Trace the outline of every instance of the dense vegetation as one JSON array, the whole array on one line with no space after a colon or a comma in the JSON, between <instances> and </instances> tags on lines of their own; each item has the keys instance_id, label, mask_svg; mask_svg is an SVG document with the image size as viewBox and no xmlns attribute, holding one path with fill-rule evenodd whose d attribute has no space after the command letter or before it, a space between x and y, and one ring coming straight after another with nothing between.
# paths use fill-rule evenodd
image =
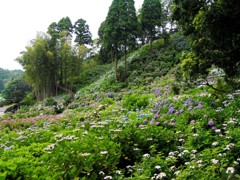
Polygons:
<instances>
[{"instance_id":1,"label":"dense vegetation","mask_svg":"<svg viewBox=\"0 0 240 180\"><path fill-rule=\"evenodd\" d=\"M136 13L133 0L124 1L113 0L106 18L99 28L99 39L93 41L86 20L78 19L73 25L68 17L62 18L58 23L54 22L49 26L47 33L39 34L18 60L25 69L24 77L11 81L4 92L9 96L20 98L13 101L20 102L15 113L5 113L0 119L0 179L147 179L240 179L239 126L240 119L239 60L239 50L237 41L240 35L237 26L231 25L229 29L219 25L227 19L239 23L239 2L233 0L229 1L171 1L145 0L141 9Z\"/></svg>"},{"instance_id":2,"label":"dense vegetation","mask_svg":"<svg viewBox=\"0 0 240 180\"><path fill-rule=\"evenodd\" d=\"M6 85L7 82L20 76L23 74L23 71L19 70L7 70L0 68L0 93L3 90Z\"/></svg>"}]
</instances>

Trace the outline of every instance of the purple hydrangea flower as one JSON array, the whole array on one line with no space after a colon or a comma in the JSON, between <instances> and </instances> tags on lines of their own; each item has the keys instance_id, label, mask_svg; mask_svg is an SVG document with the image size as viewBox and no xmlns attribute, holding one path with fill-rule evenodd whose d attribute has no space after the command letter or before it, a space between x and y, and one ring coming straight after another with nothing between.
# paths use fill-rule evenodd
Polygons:
<instances>
[{"instance_id":1,"label":"purple hydrangea flower","mask_svg":"<svg viewBox=\"0 0 240 180\"><path fill-rule=\"evenodd\" d=\"M147 123L149 121L146 119L142 122Z\"/></svg>"},{"instance_id":2,"label":"purple hydrangea flower","mask_svg":"<svg viewBox=\"0 0 240 180\"><path fill-rule=\"evenodd\" d=\"M154 119L156 119L160 116L157 114L156 114L154 115Z\"/></svg>"},{"instance_id":3,"label":"purple hydrangea flower","mask_svg":"<svg viewBox=\"0 0 240 180\"><path fill-rule=\"evenodd\" d=\"M154 124L154 120L153 118L150 122L150 124Z\"/></svg>"},{"instance_id":4,"label":"purple hydrangea flower","mask_svg":"<svg viewBox=\"0 0 240 180\"><path fill-rule=\"evenodd\" d=\"M176 121L176 119L174 118L172 118L171 121L172 122Z\"/></svg>"},{"instance_id":5,"label":"purple hydrangea flower","mask_svg":"<svg viewBox=\"0 0 240 180\"><path fill-rule=\"evenodd\" d=\"M179 112L180 114L184 112L184 110L182 108Z\"/></svg>"},{"instance_id":6,"label":"purple hydrangea flower","mask_svg":"<svg viewBox=\"0 0 240 180\"><path fill-rule=\"evenodd\" d=\"M164 121L164 123L162 124L167 125L168 123L168 121Z\"/></svg>"},{"instance_id":7,"label":"purple hydrangea flower","mask_svg":"<svg viewBox=\"0 0 240 180\"><path fill-rule=\"evenodd\" d=\"M190 111L194 108L191 106L187 109Z\"/></svg>"},{"instance_id":8,"label":"purple hydrangea flower","mask_svg":"<svg viewBox=\"0 0 240 180\"><path fill-rule=\"evenodd\" d=\"M194 124L196 121L195 120L191 120L190 123L190 124Z\"/></svg>"},{"instance_id":9,"label":"purple hydrangea flower","mask_svg":"<svg viewBox=\"0 0 240 180\"><path fill-rule=\"evenodd\" d=\"M218 128L216 126L211 126L213 127L210 129L215 130Z\"/></svg>"},{"instance_id":10,"label":"purple hydrangea flower","mask_svg":"<svg viewBox=\"0 0 240 180\"><path fill-rule=\"evenodd\" d=\"M177 124L175 122L171 122L170 124L171 126L175 126Z\"/></svg>"},{"instance_id":11,"label":"purple hydrangea flower","mask_svg":"<svg viewBox=\"0 0 240 180\"><path fill-rule=\"evenodd\" d=\"M198 108L202 109L204 107L200 102L198 105Z\"/></svg>"},{"instance_id":12,"label":"purple hydrangea flower","mask_svg":"<svg viewBox=\"0 0 240 180\"><path fill-rule=\"evenodd\" d=\"M214 121L212 120L211 119L208 123L209 126L213 126L214 125Z\"/></svg>"},{"instance_id":13,"label":"purple hydrangea flower","mask_svg":"<svg viewBox=\"0 0 240 180\"><path fill-rule=\"evenodd\" d=\"M169 109L168 113L171 114L175 113L173 112L175 111L173 106L172 105Z\"/></svg>"}]
</instances>

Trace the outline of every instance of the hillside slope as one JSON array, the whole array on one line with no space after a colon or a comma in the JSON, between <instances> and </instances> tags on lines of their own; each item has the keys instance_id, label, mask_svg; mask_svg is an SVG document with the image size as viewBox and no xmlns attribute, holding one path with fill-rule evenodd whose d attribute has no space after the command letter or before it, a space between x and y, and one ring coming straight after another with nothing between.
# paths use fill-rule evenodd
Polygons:
<instances>
[{"instance_id":1,"label":"hillside slope","mask_svg":"<svg viewBox=\"0 0 240 180\"><path fill-rule=\"evenodd\" d=\"M240 147L239 139L240 135L239 121L240 117L240 90L229 93L223 94L206 86L197 86L189 87L176 81L175 76L176 69L172 54L163 51L161 41L158 41L156 51L150 59L146 58L146 47L129 55L128 59L129 75L129 83L115 82L113 69L109 71L91 84L84 87L76 94L73 101L70 96L50 98L31 107L23 107L14 114L7 114L0 118L0 145L0 179L112 179L239 179ZM167 56L171 60L163 62ZM52 115L57 112L61 114Z\"/></svg>"}]
</instances>

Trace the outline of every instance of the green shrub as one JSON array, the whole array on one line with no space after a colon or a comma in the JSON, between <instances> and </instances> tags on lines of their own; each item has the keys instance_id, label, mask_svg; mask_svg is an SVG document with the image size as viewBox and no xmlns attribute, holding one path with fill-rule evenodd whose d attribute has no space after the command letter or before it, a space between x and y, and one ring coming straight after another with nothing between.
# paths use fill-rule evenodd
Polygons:
<instances>
[{"instance_id":1,"label":"green shrub","mask_svg":"<svg viewBox=\"0 0 240 180\"><path fill-rule=\"evenodd\" d=\"M57 104L57 103L54 98L50 97L51 98L47 98L45 102L45 105L48 106L56 106Z\"/></svg>"},{"instance_id":2,"label":"green shrub","mask_svg":"<svg viewBox=\"0 0 240 180\"><path fill-rule=\"evenodd\" d=\"M114 102L112 98L104 98L101 102L101 104L105 105L104 104L110 105L114 103Z\"/></svg>"},{"instance_id":3,"label":"green shrub","mask_svg":"<svg viewBox=\"0 0 240 180\"><path fill-rule=\"evenodd\" d=\"M151 98L155 97L154 96L153 94L142 94L144 95L133 93L135 94L128 94L124 95L122 102L122 105L123 107L128 109L129 110L134 110L144 108L148 106Z\"/></svg>"}]
</instances>

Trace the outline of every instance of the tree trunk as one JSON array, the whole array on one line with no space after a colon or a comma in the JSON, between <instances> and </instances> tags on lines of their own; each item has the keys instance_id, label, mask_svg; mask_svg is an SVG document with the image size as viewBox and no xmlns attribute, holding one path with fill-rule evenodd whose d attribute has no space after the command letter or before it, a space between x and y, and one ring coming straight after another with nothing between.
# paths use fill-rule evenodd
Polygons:
<instances>
[{"instance_id":1,"label":"tree trunk","mask_svg":"<svg viewBox=\"0 0 240 180\"><path fill-rule=\"evenodd\" d=\"M118 64L117 51L114 57L115 59L115 80L117 83L118 79Z\"/></svg>"},{"instance_id":2,"label":"tree trunk","mask_svg":"<svg viewBox=\"0 0 240 180\"><path fill-rule=\"evenodd\" d=\"M127 82L127 52L126 47L125 45L124 54L125 58L124 59L124 82Z\"/></svg>"}]
</instances>

